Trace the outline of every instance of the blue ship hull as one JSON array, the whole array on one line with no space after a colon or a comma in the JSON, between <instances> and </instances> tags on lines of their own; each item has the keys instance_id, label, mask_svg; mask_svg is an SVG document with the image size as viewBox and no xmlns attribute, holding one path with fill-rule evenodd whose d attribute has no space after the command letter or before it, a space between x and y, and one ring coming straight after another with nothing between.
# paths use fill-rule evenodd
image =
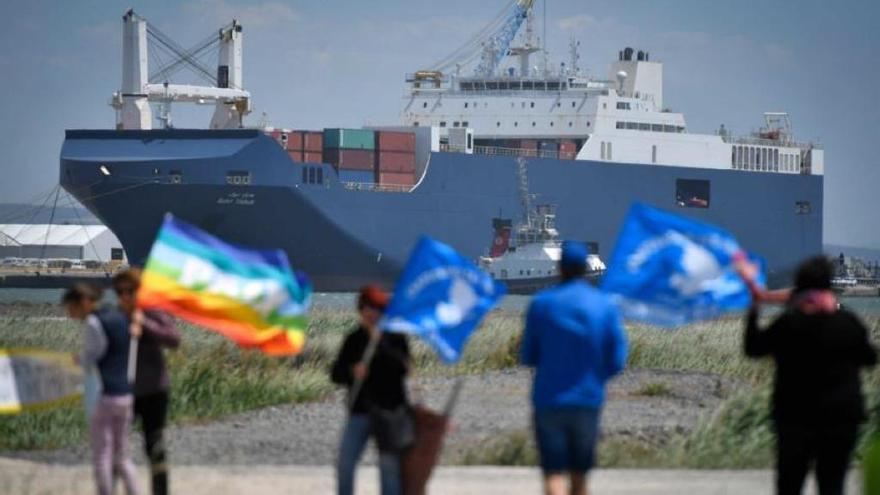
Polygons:
<instances>
[{"instance_id":1,"label":"blue ship hull","mask_svg":"<svg viewBox=\"0 0 880 495\"><path fill-rule=\"evenodd\" d=\"M474 260L487 251L492 241L492 218L521 218L514 157L433 152L421 182L411 193L349 189L340 183L332 166L324 164L294 164L276 142L258 130L154 130L150 131L68 130L60 159L60 184L114 231L123 245L131 263L143 263L165 212L170 212L231 242L262 248L281 247L288 253L292 265L309 273L319 291L350 291L371 280L391 286L419 235L427 234L451 245ZM557 226L563 237L598 243L600 257L608 260L623 219L632 201L640 201L727 228L747 247L767 258L771 286L784 284L799 259L822 251L823 176L528 158L528 183L538 202L558 204ZM679 207L676 200L676 179L710 180L711 195L708 209ZM303 183L302 166L323 168L323 184ZM250 173L249 185L229 184L229 174ZM809 212L797 211L797 202L810 202ZM100 169L102 165L110 172L107 176Z\"/></svg>"}]
</instances>

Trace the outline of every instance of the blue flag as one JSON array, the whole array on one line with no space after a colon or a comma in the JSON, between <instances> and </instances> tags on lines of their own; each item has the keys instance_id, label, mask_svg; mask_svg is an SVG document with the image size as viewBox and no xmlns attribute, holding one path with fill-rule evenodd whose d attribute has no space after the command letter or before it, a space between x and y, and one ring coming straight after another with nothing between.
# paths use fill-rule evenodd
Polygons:
<instances>
[{"instance_id":1,"label":"blue flag","mask_svg":"<svg viewBox=\"0 0 880 495\"><path fill-rule=\"evenodd\" d=\"M735 263L746 255L733 236L720 228L659 210L636 202L627 215L608 269L602 283L602 288L616 299L625 317L663 326L673 326L715 317L726 311L746 308L750 301L750 294L746 284L736 272ZM764 285L763 269L759 269L755 280L758 285ZM764 266L760 259L751 258L760 267Z\"/></svg>"},{"instance_id":2,"label":"blue flag","mask_svg":"<svg viewBox=\"0 0 880 495\"><path fill-rule=\"evenodd\" d=\"M449 246L424 236L416 245L404 270L396 285L393 296L380 326L389 331L418 335L434 348L444 362L453 363L459 359L466 341L487 312L492 309L506 292L505 286L497 282L489 275Z\"/></svg>"}]
</instances>

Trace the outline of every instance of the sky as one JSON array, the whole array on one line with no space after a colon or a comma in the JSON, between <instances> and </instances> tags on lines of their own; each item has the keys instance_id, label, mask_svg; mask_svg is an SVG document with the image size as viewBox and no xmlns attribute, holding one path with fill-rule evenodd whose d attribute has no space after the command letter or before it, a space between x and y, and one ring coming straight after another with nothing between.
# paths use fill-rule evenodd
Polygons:
<instances>
[{"instance_id":1,"label":"sky","mask_svg":"<svg viewBox=\"0 0 880 495\"><path fill-rule=\"evenodd\" d=\"M7 2L0 54L0 203L40 201L57 183L59 154L65 128L113 128L116 119L108 101L121 82L121 16L129 6L186 48L235 18L244 25L244 86L253 94L252 124L264 118L274 125L299 129L396 123L401 106L405 73L424 68L447 55L496 16L508 0L379 0L367 1L313 0L157 0L122 3L95 0L55 1ZM880 32L875 25L880 16L880 2L868 0L831 2L815 0L730 1L682 0L546 0L547 45L554 61L567 61L567 44L572 35L581 41L581 67L604 79L619 50L627 46L650 51L652 60L664 61L664 104L685 114L690 132L714 132L721 124L738 134L745 134L761 126L764 111L789 111L797 138L821 142L826 156L824 225L825 242L880 249L880 159L876 150L880 141ZM212 108L177 105L172 111L176 127L207 127Z\"/></svg>"}]
</instances>

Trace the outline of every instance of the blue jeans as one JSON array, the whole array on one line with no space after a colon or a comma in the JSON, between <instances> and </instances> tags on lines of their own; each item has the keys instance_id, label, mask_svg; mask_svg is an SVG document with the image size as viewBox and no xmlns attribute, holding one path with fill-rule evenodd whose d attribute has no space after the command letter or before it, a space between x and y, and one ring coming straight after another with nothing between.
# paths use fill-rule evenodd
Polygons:
<instances>
[{"instance_id":1,"label":"blue jeans","mask_svg":"<svg viewBox=\"0 0 880 495\"><path fill-rule=\"evenodd\" d=\"M337 494L342 495L353 495L355 483L355 473L358 461L362 454L371 434L371 428L369 416L362 414L351 414L342 435L337 462ZM379 465L382 495L400 495L402 491L401 487L400 456L393 454L379 453Z\"/></svg>"}]
</instances>

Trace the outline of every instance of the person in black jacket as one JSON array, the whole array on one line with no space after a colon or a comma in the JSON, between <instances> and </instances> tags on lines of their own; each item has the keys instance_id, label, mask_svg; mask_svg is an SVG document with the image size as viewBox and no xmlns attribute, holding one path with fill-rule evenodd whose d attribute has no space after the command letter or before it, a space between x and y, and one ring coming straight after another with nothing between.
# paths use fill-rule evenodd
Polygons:
<instances>
[{"instance_id":1,"label":"person in black jacket","mask_svg":"<svg viewBox=\"0 0 880 495\"><path fill-rule=\"evenodd\" d=\"M376 327L388 302L388 295L377 286L367 286L361 290L358 302L360 325L346 337L331 372L332 382L349 387L349 415L342 435L337 463L337 489L339 495L350 495L354 492L355 472L357 463L369 438L375 435L375 420L377 413L394 411L406 406L407 402L405 380L409 367L409 351L407 341L403 335L382 332ZM386 450L376 437L379 450L379 465L381 476L381 494L386 495L396 495L401 493L400 462L401 451ZM371 347L375 349L371 357L367 355Z\"/></svg>"},{"instance_id":2,"label":"person in black jacket","mask_svg":"<svg viewBox=\"0 0 880 495\"><path fill-rule=\"evenodd\" d=\"M859 423L865 419L864 405L859 378L860 367L874 366L877 360L876 351L869 341L868 330L854 314L840 307L831 289L833 267L825 257L814 257L803 262L799 268L787 307L766 330L760 330L757 319L762 295L755 292L752 307L748 314L745 336L745 353L751 357L772 356L776 364L772 414L777 436L777 493L781 495L799 494L811 464L814 462L820 495L842 494L846 474L857 437Z\"/></svg>"}]
</instances>

